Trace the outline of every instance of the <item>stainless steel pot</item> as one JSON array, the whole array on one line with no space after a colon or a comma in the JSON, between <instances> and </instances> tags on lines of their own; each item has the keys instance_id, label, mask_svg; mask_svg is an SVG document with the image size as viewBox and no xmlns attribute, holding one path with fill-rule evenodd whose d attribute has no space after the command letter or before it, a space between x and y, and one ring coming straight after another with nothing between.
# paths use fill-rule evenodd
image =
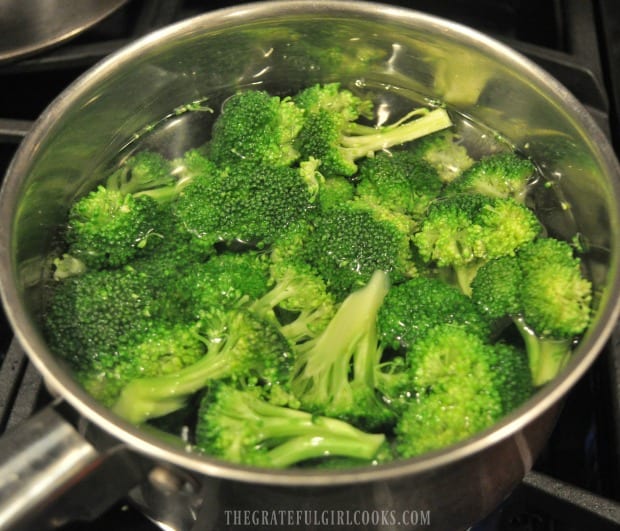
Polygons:
<instances>
[{"instance_id":1,"label":"stainless steel pot","mask_svg":"<svg viewBox=\"0 0 620 531\"><path fill-rule=\"evenodd\" d=\"M412 11L363 2L291 1L242 5L185 21L149 35L106 59L74 83L48 107L20 147L6 175L0 197L0 282L4 305L17 337L59 402L1 441L0 456L11 459L0 466L0 527L31 528L36 514L39 528L76 516L75 507L91 490L98 507L136 484L131 494L155 518L184 529L223 529L236 518L257 517L265 513L230 513L234 509L277 511L314 510L314 516L380 518L377 528L396 529L398 521L413 528L429 520L431 529L462 529L492 511L529 470L552 429L564 395L587 370L603 346L618 316L620 288L620 169L607 140L581 105L555 80L520 55L493 40L463 26ZM273 471L235 466L190 453L120 420L86 394L45 344L39 325L42 274L53 250L54 236L72 198L90 187L116 162L120 153L155 122L169 118L153 137L145 137L173 155L200 141L204 113L181 112L185 104L209 96L214 104L240 86L253 85L288 93L310 83L343 80L381 88L381 93L416 94L439 100L506 137L535 160L554 185L536 198L541 216L552 233L569 239L577 235L586 246L586 260L596 291L594 321L563 372L525 404L495 426L466 441L441 451L379 467L347 471ZM300 524L282 520L283 528L302 528L312 513L288 513L291 518L302 518Z\"/></svg>"}]
</instances>

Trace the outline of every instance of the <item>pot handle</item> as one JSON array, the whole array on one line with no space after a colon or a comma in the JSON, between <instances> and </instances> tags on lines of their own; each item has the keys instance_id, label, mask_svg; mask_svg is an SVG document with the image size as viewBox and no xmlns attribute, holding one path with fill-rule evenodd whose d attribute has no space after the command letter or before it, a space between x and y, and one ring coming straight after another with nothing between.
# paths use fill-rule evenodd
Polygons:
<instances>
[{"instance_id":1,"label":"pot handle","mask_svg":"<svg viewBox=\"0 0 620 531\"><path fill-rule=\"evenodd\" d=\"M79 431L68 419L65 403L55 402L16 427L9 430L0 438L0 529L18 531L52 529L74 520L93 520L125 495L129 489L138 483L146 474L145 461L137 457L124 446L90 425ZM88 440L93 431L97 431L97 448Z\"/></svg>"}]
</instances>

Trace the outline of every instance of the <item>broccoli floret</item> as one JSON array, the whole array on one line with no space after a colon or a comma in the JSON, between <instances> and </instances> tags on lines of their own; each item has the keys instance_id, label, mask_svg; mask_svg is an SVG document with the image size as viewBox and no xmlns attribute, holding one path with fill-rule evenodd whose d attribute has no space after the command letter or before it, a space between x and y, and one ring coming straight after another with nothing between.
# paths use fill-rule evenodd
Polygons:
<instances>
[{"instance_id":1,"label":"broccoli floret","mask_svg":"<svg viewBox=\"0 0 620 531\"><path fill-rule=\"evenodd\" d=\"M478 397L470 391L463 390L458 393L458 399L454 399L449 393L438 393L418 398L410 403L408 408L404 410L395 428L397 453L401 457L413 457L434 450L441 449L467 438L487 427L497 420L494 411L498 399L490 398L491 410L490 414L486 409L488 405L485 400L480 401ZM470 421L473 416L476 420Z\"/></svg>"},{"instance_id":2,"label":"broccoli floret","mask_svg":"<svg viewBox=\"0 0 620 531\"><path fill-rule=\"evenodd\" d=\"M205 344L207 353L198 361L178 371L159 376L132 380L122 390L113 408L117 414L135 424L139 424L151 418L162 416L182 408L190 396L204 388L209 382L227 378L249 382L260 381L264 386L280 388L281 383L287 380L292 361L292 354L289 345L276 327L245 310L224 310L214 309L204 313L202 320L197 326Z\"/></svg>"},{"instance_id":3,"label":"broccoli floret","mask_svg":"<svg viewBox=\"0 0 620 531\"><path fill-rule=\"evenodd\" d=\"M499 342L494 345L494 355L491 361L490 366L494 376L494 385L498 389L502 404L503 413L508 413L519 406L533 395L534 389L527 353L523 350L505 342Z\"/></svg>"},{"instance_id":4,"label":"broccoli floret","mask_svg":"<svg viewBox=\"0 0 620 531\"><path fill-rule=\"evenodd\" d=\"M68 360L71 366L78 371L90 371L94 365L104 369L107 363L114 364L115 353L124 345L139 342L141 337L154 326L159 303L147 277L129 265L118 269L104 270L93 270L54 283L50 288L47 307L43 317L45 333L51 348L58 355Z\"/></svg>"},{"instance_id":5,"label":"broccoli floret","mask_svg":"<svg viewBox=\"0 0 620 531\"><path fill-rule=\"evenodd\" d=\"M229 462L274 468L286 468L311 459L322 459L335 456L371 460L376 456L385 441L385 435L366 433L343 421L269 403L252 389L239 390L229 386L221 386L205 395L200 408L196 436L196 447L206 454L224 459Z\"/></svg>"},{"instance_id":6,"label":"broccoli floret","mask_svg":"<svg viewBox=\"0 0 620 531\"><path fill-rule=\"evenodd\" d=\"M158 319L173 323L183 323L190 324L196 321L202 313L210 308L230 309L249 304L250 300L260 297L270 289L269 262L265 254L251 250L240 252L226 251L216 254L212 251L208 254L200 253L200 246L196 250L191 244L195 239L185 242L180 239L177 246L161 245L156 252L133 262L132 266L147 276L154 292L158 294ZM185 233L179 236L189 236Z\"/></svg>"},{"instance_id":7,"label":"broccoli floret","mask_svg":"<svg viewBox=\"0 0 620 531\"><path fill-rule=\"evenodd\" d=\"M478 312L475 304L458 289L434 278L416 278L391 288L380 309L377 322L381 338L388 346L402 353L382 362L375 374L376 386L386 403L397 413L401 413L416 396L416 389L411 380L410 353L414 345L434 329L445 325L458 326L469 336L477 336L483 342L490 341L490 327L482 312ZM533 387L527 357L523 351L507 344L497 342L494 346L495 354L489 363L494 375L494 384L501 398L503 411L507 413L530 397Z\"/></svg>"},{"instance_id":8,"label":"broccoli floret","mask_svg":"<svg viewBox=\"0 0 620 531\"><path fill-rule=\"evenodd\" d=\"M510 318L520 332L526 347L534 385L539 386L552 379L564 365L570 355L573 340L586 329L590 321L592 289L591 282L582 276L580 258L574 257L572 249L568 243L552 238L539 238L520 249L514 257L491 261L481 268L472 284L472 300L495 321L501 321L502 316Z\"/></svg>"},{"instance_id":9,"label":"broccoli floret","mask_svg":"<svg viewBox=\"0 0 620 531\"><path fill-rule=\"evenodd\" d=\"M460 139L452 129L446 129L423 137L417 140L411 145L411 149L416 155L424 160L435 168L442 182L447 183L451 182L474 163L474 159L469 154L466 148L460 141Z\"/></svg>"},{"instance_id":10,"label":"broccoli floret","mask_svg":"<svg viewBox=\"0 0 620 531\"><path fill-rule=\"evenodd\" d=\"M178 195L177 178L173 175L170 163L157 153L146 151L131 156L108 178L106 182L72 204L69 212L66 239L69 246L69 254L82 261L90 268L118 267L128 263L134 258L143 254L159 244L161 238L159 233L164 215L161 210Z\"/></svg>"},{"instance_id":11,"label":"broccoli floret","mask_svg":"<svg viewBox=\"0 0 620 531\"><path fill-rule=\"evenodd\" d=\"M293 143L302 126L304 112L294 104L291 98L281 98L260 90L246 90L236 94L224 102L222 111L213 125L211 138L208 148L209 157L219 165L235 164L241 160L272 166L286 166L298 159L298 153Z\"/></svg>"},{"instance_id":12,"label":"broccoli floret","mask_svg":"<svg viewBox=\"0 0 620 531\"><path fill-rule=\"evenodd\" d=\"M253 251L244 252L225 252L213 256L203 264L196 264L177 281L181 284L179 296L185 294L186 304L193 309L193 315L197 316L210 308L234 308L260 298L270 290L269 262L265 254Z\"/></svg>"},{"instance_id":13,"label":"broccoli floret","mask_svg":"<svg viewBox=\"0 0 620 531\"><path fill-rule=\"evenodd\" d=\"M421 114L421 116L397 125L378 127L371 132L367 126L359 126L355 123L348 122L339 115L323 109L306 117L304 125L297 138L297 145L302 158L313 157L321 161L320 170L326 178L338 175L351 177L359 170L355 162L378 151L402 144L452 125L447 113L442 107Z\"/></svg>"},{"instance_id":14,"label":"broccoli floret","mask_svg":"<svg viewBox=\"0 0 620 531\"><path fill-rule=\"evenodd\" d=\"M412 385L416 392L416 398L410 401L398 421L395 428L397 453L404 457L410 457L447 446L462 440L493 424L504 414L502 399L496 384L491 364L495 357L494 347L484 342L478 335L469 333L464 327L452 323L431 329L411 347L407 354L411 365Z\"/></svg>"},{"instance_id":15,"label":"broccoli floret","mask_svg":"<svg viewBox=\"0 0 620 531\"><path fill-rule=\"evenodd\" d=\"M308 252L307 247L314 228L310 221L312 217L309 219L293 224L280 234L270 248L270 261L277 267L286 267L291 264L307 262L307 256Z\"/></svg>"},{"instance_id":16,"label":"broccoli floret","mask_svg":"<svg viewBox=\"0 0 620 531\"><path fill-rule=\"evenodd\" d=\"M316 337L325 327L335 313L337 302L334 296L328 289L324 280L307 260L307 243L312 227L307 223L300 223L292 227L275 242L269 255L271 264L270 271L271 289L262 297L254 301L252 306L255 311L278 324L283 335L293 343L298 343Z\"/></svg>"},{"instance_id":17,"label":"broccoli floret","mask_svg":"<svg viewBox=\"0 0 620 531\"><path fill-rule=\"evenodd\" d=\"M319 214L313 218L314 230L310 232L304 249L306 259L318 272L324 278L329 290L340 300L347 296L351 291L366 284L376 270L389 271L392 281L396 282L415 275L415 267L412 261L410 235L412 224L411 219L401 214L358 200L341 204Z\"/></svg>"},{"instance_id":18,"label":"broccoli floret","mask_svg":"<svg viewBox=\"0 0 620 531\"><path fill-rule=\"evenodd\" d=\"M355 95L350 91L341 87L340 83L335 82L322 85L317 84L302 90L294 96L294 103L303 110L306 117L321 110L326 110L341 115L343 119L349 122L353 122L361 117L372 118L373 114L373 104L371 100L362 98Z\"/></svg>"},{"instance_id":19,"label":"broccoli floret","mask_svg":"<svg viewBox=\"0 0 620 531\"><path fill-rule=\"evenodd\" d=\"M140 378L153 377L173 373L197 362L206 354L206 343L193 325L162 323L146 332L139 342L121 345L114 355L100 356L95 364L86 371L78 372L77 378L87 391L106 406L113 406L123 388L132 381Z\"/></svg>"},{"instance_id":20,"label":"broccoli floret","mask_svg":"<svg viewBox=\"0 0 620 531\"><path fill-rule=\"evenodd\" d=\"M310 95L303 98L299 96L303 105L307 105L303 125L296 139L296 145L302 160L312 157L321 161L320 171L327 178L337 175L352 176L357 172L356 161L382 150L402 144L451 126L452 122L447 112L442 107L433 110L423 109L415 110L394 124L375 128L357 123L357 115L368 113L371 103L363 99L357 98L344 89L335 90L333 85L310 88Z\"/></svg>"},{"instance_id":21,"label":"broccoli floret","mask_svg":"<svg viewBox=\"0 0 620 531\"><path fill-rule=\"evenodd\" d=\"M592 289L590 281L584 278L581 271L581 260L574 256L573 250L569 243L551 238L541 238L521 249L518 254L518 260L524 275L523 292L523 318L543 336L562 337L582 333L589 323L591 312L590 308Z\"/></svg>"},{"instance_id":22,"label":"broccoli floret","mask_svg":"<svg viewBox=\"0 0 620 531\"><path fill-rule=\"evenodd\" d=\"M513 315L518 315L521 310L521 297L519 291L523 281L522 271L516 256L508 256L490 260L479 269L471 284L472 293L471 297L481 313L487 316L492 326L500 330L506 326L506 319Z\"/></svg>"},{"instance_id":23,"label":"broccoli floret","mask_svg":"<svg viewBox=\"0 0 620 531\"><path fill-rule=\"evenodd\" d=\"M328 179L325 179L319 190L317 201L320 208L324 210L328 210L333 207L337 207L353 199L356 193L355 185L348 179L344 177L335 176Z\"/></svg>"},{"instance_id":24,"label":"broccoli floret","mask_svg":"<svg viewBox=\"0 0 620 531\"><path fill-rule=\"evenodd\" d=\"M397 417L401 415L403 411L411 400L415 398L415 390L412 385L409 365L404 355L395 355L387 359L382 359L380 363L375 367L374 382L376 388L382 401Z\"/></svg>"},{"instance_id":25,"label":"broccoli floret","mask_svg":"<svg viewBox=\"0 0 620 531\"><path fill-rule=\"evenodd\" d=\"M476 193L491 197L504 198L511 198L519 202L524 202L530 184L535 173L535 167L532 162L512 152L503 152L484 157L478 161L465 171L447 187L446 194L463 193Z\"/></svg>"},{"instance_id":26,"label":"broccoli floret","mask_svg":"<svg viewBox=\"0 0 620 531\"><path fill-rule=\"evenodd\" d=\"M375 429L393 420L391 412L380 401L375 390L374 375L381 356L381 350L377 339L376 320L377 312L389 288L387 273L376 271L366 286L352 293L342 302L335 315L321 335L299 346L291 382L291 390L300 400L302 407L316 413L340 418Z\"/></svg>"},{"instance_id":27,"label":"broccoli floret","mask_svg":"<svg viewBox=\"0 0 620 531\"><path fill-rule=\"evenodd\" d=\"M389 209L409 215L415 219L422 215L430 204L441 192L443 185L435 169L427 162L419 158L412 152L402 150L391 153L382 152L371 158L364 159L359 165L357 192L360 196L368 200L382 205Z\"/></svg>"},{"instance_id":28,"label":"broccoli floret","mask_svg":"<svg viewBox=\"0 0 620 531\"><path fill-rule=\"evenodd\" d=\"M209 175L199 174L182 190L176 204L176 213L184 227L207 246L220 242L242 241L263 244L271 243L290 226L304 217L313 207L315 189L311 188L299 169L283 166L269 166L247 161L239 161Z\"/></svg>"},{"instance_id":29,"label":"broccoli floret","mask_svg":"<svg viewBox=\"0 0 620 531\"><path fill-rule=\"evenodd\" d=\"M205 246L184 228L175 215L173 204L160 208L160 228L155 236L159 241L158 245L146 250L131 262L131 266L147 278L153 292L157 294L157 318L172 323L181 322L189 324L196 319L196 304L198 297L195 286L189 286L190 279L199 280L201 271L208 260L215 257L215 249L211 246Z\"/></svg>"},{"instance_id":30,"label":"broccoli floret","mask_svg":"<svg viewBox=\"0 0 620 531\"><path fill-rule=\"evenodd\" d=\"M541 226L533 211L512 199L492 198L478 194L461 194L453 196L440 198L430 206L417 232L413 235L413 240L423 260L451 269L456 275L458 284L465 294L469 294L471 282L480 266L490 259L513 255L518 248L534 239L541 231Z\"/></svg>"},{"instance_id":31,"label":"broccoli floret","mask_svg":"<svg viewBox=\"0 0 620 531\"><path fill-rule=\"evenodd\" d=\"M173 165L160 154L152 151L142 151L131 156L106 180L105 189L112 191L117 191L124 195L131 194L137 196L149 196L160 204L175 199L177 179L173 172Z\"/></svg>"},{"instance_id":32,"label":"broccoli floret","mask_svg":"<svg viewBox=\"0 0 620 531\"><path fill-rule=\"evenodd\" d=\"M581 261L573 255L572 249L568 243L549 238L539 240L524 248L518 255L519 264L523 272L523 284L521 288L522 312L522 321L518 320L530 357L530 362L533 367L534 383L539 386L554 377L568 360L575 337L584 332L590 322L591 314L592 285L590 281L583 277L581 270Z\"/></svg>"},{"instance_id":33,"label":"broccoli floret","mask_svg":"<svg viewBox=\"0 0 620 531\"><path fill-rule=\"evenodd\" d=\"M174 175L177 177L177 196L183 188L189 184L198 176L202 176L202 178L208 178L218 172L218 165L207 156L203 149L191 149L185 152L182 157L175 159L172 163Z\"/></svg>"},{"instance_id":34,"label":"broccoli floret","mask_svg":"<svg viewBox=\"0 0 620 531\"><path fill-rule=\"evenodd\" d=\"M91 268L116 267L126 264L134 258L140 249L144 248L152 242L157 242L157 238L151 237L157 227L158 211L156 202L148 197L136 197L107 189L100 185L98 188L73 204L69 213L68 227L66 239L69 245L69 254L78 259Z\"/></svg>"},{"instance_id":35,"label":"broccoli floret","mask_svg":"<svg viewBox=\"0 0 620 531\"><path fill-rule=\"evenodd\" d=\"M397 285L392 286L379 310L377 324L380 338L385 345L395 349L407 349L413 345L431 329L441 324L450 323L462 324L467 327L470 333L484 338L488 337L490 330L486 319L473 302L457 288L434 278L416 277Z\"/></svg>"},{"instance_id":36,"label":"broccoli floret","mask_svg":"<svg viewBox=\"0 0 620 531\"><path fill-rule=\"evenodd\" d=\"M256 296L251 308L257 313L271 319L279 325L281 333L292 343L298 343L315 337L321 333L333 316L336 310L336 303L333 296L328 292L324 280L307 264L300 261L274 261L271 268L271 280L273 285L269 291L260 297ZM279 319L278 313L285 313L286 319Z\"/></svg>"}]
</instances>

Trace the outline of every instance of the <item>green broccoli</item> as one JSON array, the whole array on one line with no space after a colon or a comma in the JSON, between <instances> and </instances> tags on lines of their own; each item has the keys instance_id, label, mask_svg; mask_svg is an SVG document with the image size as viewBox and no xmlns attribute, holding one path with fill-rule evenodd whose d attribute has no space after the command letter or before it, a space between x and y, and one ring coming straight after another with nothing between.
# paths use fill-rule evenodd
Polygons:
<instances>
[{"instance_id":1,"label":"green broccoli","mask_svg":"<svg viewBox=\"0 0 620 531\"><path fill-rule=\"evenodd\" d=\"M574 257L572 249L568 243L548 237L535 240L517 251L516 256L490 261L480 269L472 284L472 299L499 327L507 317L516 325L524 341L528 355L534 385L539 386L551 380L563 366L569 357L574 339L586 329L590 321L592 289L591 282L582 276L580 258Z\"/></svg>"},{"instance_id":2,"label":"green broccoli","mask_svg":"<svg viewBox=\"0 0 620 531\"><path fill-rule=\"evenodd\" d=\"M470 155L460 139L452 129L445 129L428 135L427 135L415 141L411 144L411 149L417 156L433 166L436 170L442 182L449 183L459 176L462 172L470 167L475 161Z\"/></svg>"},{"instance_id":3,"label":"green broccoli","mask_svg":"<svg viewBox=\"0 0 620 531\"><path fill-rule=\"evenodd\" d=\"M248 305L253 301L265 295L271 288L270 284L269 261L264 253L249 250L244 252L224 252L214 255L201 264L195 264L176 282L179 286L179 297L183 298L183 303L192 311L192 315L196 318L203 312L211 308L233 308Z\"/></svg>"},{"instance_id":4,"label":"green broccoli","mask_svg":"<svg viewBox=\"0 0 620 531\"><path fill-rule=\"evenodd\" d=\"M415 390L412 384L409 365L404 354L388 356L388 349L384 349L383 358L375 367L374 376L374 384L382 402L393 412L396 419L400 416L411 400L415 398Z\"/></svg>"},{"instance_id":5,"label":"green broccoli","mask_svg":"<svg viewBox=\"0 0 620 531\"><path fill-rule=\"evenodd\" d=\"M575 341L589 324L592 288L569 244L549 238L525 199L530 186L538 186L534 164L516 153L497 153L473 161L470 138L460 139L445 108L416 109L390 125L386 108L375 109L369 95L331 83L312 85L286 97L248 88L225 100L207 142L171 160L149 150L129 153L104 181L71 205L57 254L49 260L43 330L52 351L66 361L85 390L118 415L149 430L185 434L205 454L246 465L273 467L329 468L371 466L455 444L492 424L528 399L535 388L553 377L565 362ZM287 35L290 56L307 44ZM345 56L335 49L316 63ZM171 115L196 108L199 102L177 108ZM362 43L352 53L366 53Z\"/></svg>"},{"instance_id":6,"label":"green broccoli","mask_svg":"<svg viewBox=\"0 0 620 531\"><path fill-rule=\"evenodd\" d=\"M303 110L297 107L290 97L281 98L260 90L245 90L234 95L225 101L222 111L213 125L211 139L208 145L208 155L217 165L235 164L241 160L268 166L287 166L298 159L299 155L294 145L294 141L302 126L304 114Z\"/></svg>"},{"instance_id":7,"label":"green broccoli","mask_svg":"<svg viewBox=\"0 0 620 531\"><path fill-rule=\"evenodd\" d=\"M494 355L491 360L490 367L493 373L494 385L499 391L503 412L508 413L515 409L531 397L535 389L529 364L527 353L511 344L497 341L494 345Z\"/></svg>"},{"instance_id":8,"label":"green broccoli","mask_svg":"<svg viewBox=\"0 0 620 531\"><path fill-rule=\"evenodd\" d=\"M170 202L177 194L177 178L173 175L170 163L157 153L144 151L130 157L102 184L85 196L74 202L70 207L66 239L69 246L68 253L91 268L120 267L160 243L159 229L163 218L161 206Z\"/></svg>"},{"instance_id":9,"label":"green broccoli","mask_svg":"<svg viewBox=\"0 0 620 531\"><path fill-rule=\"evenodd\" d=\"M341 87L340 83L335 82L322 85L316 84L300 91L294 97L294 101L297 106L303 110L305 117L323 110L326 110L341 115L343 119L349 122L353 122L362 117L370 119L373 115L373 104L371 100L362 98L355 95L350 91Z\"/></svg>"},{"instance_id":10,"label":"green broccoli","mask_svg":"<svg viewBox=\"0 0 620 531\"><path fill-rule=\"evenodd\" d=\"M395 211L418 218L425 212L429 205L441 192L443 185L435 168L410 151L401 150L390 153L382 152L371 158L364 159L359 165L357 192L359 196Z\"/></svg>"},{"instance_id":11,"label":"green broccoli","mask_svg":"<svg viewBox=\"0 0 620 531\"><path fill-rule=\"evenodd\" d=\"M204 246L202 242L186 230L176 215L174 204L160 205L159 227L156 236L158 243L144 250L130 262L131 267L147 278L149 284L158 297L158 311L157 318L171 323L180 322L189 323L195 320L196 313L195 302L199 302L196 286L189 286L190 279L198 280L202 278L200 274L208 261L217 256L216 249L212 246Z\"/></svg>"},{"instance_id":12,"label":"green broccoli","mask_svg":"<svg viewBox=\"0 0 620 531\"><path fill-rule=\"evenodd\" d=\"M206 354L206 344L194 325L162 323L152 327L139 339L129 343L122 344L113 355L102 353L91 367L76 374L77 378L87 391L106 406L112 407L118 399L122 389L132 381L141 378L150 378L177 372L186 367L199 361Z\"/></svg>"},{"instance_id":13,"label":"green broccoli","mask_svg":"<svg viewBox=\"0 0 620 531\"><path fill-rule=\"evenodd\" d=\"M162 204L175 198L178 178L174 174L172 164L160 154L152 151L142 151L129 156L118 169L109 176L105 183L105 189L112 191L117 191L124 195L131 194L137 197L142 196L148 196Z\"/></svg>"},{"instance_id":14,"label":"green broccoli","mask_svg":"<svg viewBox=\"0 0 620 531\"><path fill-rule=\"evenodd\" d=\"M177 179L177 197L186 185L191 183L196 177L208 178L218 172L219 168L217 164L207 156L204 149L199 148L197 149L189 149L180 157L172 161L173 172Z\"/></svg>"},{"instance_id":15,"label":"green broccoli","mask_svg":"<svg viewBox=\"0 0 620 531\"><path fill-rule=\"evenodd\" d=\"M471 299L478 307L480 312L487 317L493 328L500 330L506 327L510 320L510 316L520 314L522 303L520 293L520 289L523 279L522 271L518 260L514 255L490 260L479 269L471 285L472 292Z\"/></svg>"},{"instance_id":16,"label":"green broccoli","mask_svg":"<svg viewBox=\"0 0 620 531\"><path fill-rule=\"evenodd\" d=\"M314 216L312 215L302 221L289 226L286 230L282 232L270 247L270 260L274 266L285 268L291 265L307 262L308 248L308 242L311 238L314 230L312 223ZM315 210L313 214L318 213Z\"/></svg>"},{"instance_id":17,"label":"green broccoli","mask_svg":"<svg viewBox=\"0 0 620 531\"><path fill-rule=\"evenodd\" d=\"M302 219L314 206L315 185L309 185L306 178L299 169L285 166L269 166L250 161L238 161L210 174L197 174L181 192L176 203L176 214L185 228L208 247L220 242L239 241L265 245L271 243L291 225Z\"/></svg>"},{"instance_id":18,"label":"green broccoli","mask_svg":"<svg viewBox=\"0 0 620 531\"><path fill-rule=\"evenodd\" d=\"M533 240L541 231L541 226L533 211L512 199L493 198L477 194L459 194L452 196L439 198L430 206L417 231L412 238L423 260L449 269L455 273L459 287L467 294L470 294L470 284L480 266L490 259L512 255L521 246Z\"/></svg>"},{"instance_id":19,"label":"green broccoli","mask_svg":"<svg viewBox=\"0 0 620 531\"><path fill-rule=\"evenodd\" d=\"M327 325L336 311L336 303L333 296L328 292L324 280L307 264L300 261L284 261L274 260L271 269L271 289L259 297L255 297L251 306L253 311L270 319L279 325L281 333L292 343L298 343L316 337ZM285 318L280 317L284 313Z\"/></svg>"},{"instance_id":20,"label":"green broccoli","mask_svg":"<svg viewBox=\"0 0 620 531\"><path fill-rule=\"evenodd\" d=\"M519 202L524 202L527 192L535 173L535 167L531 161L512 152L501 152L481 158L454 180L450 184L446 189L446 194L469 193L476 193L491 197L504 198L511 198Z\"/></svg>"},{"instance_id":21,"label":"green broccoli","mask_svg":"<svg viewBox=\"0 0 620 531\"><path fill-rule=\"evenodd\" d=\"M196 447L207 455L221 458L234 463L273 468L284 468L291 467L308 460L335 457L372 460L379 452L385 442L385 435L366 433L341 420L316 415L296 409L275 405L265 400L252 388L242 390L223 385L207 393L203 399L200 407L196 432Z\"/></svg>"},{"instance_id":22,"label":"green broccoli","mask_svg":"<svg viewBox=\"0 0 620 531\"><path fill-rule=\"evenodd\" d=\"M376 271L366 286L350 294L339 307L335 315L321 335L299 346L291 381L291 390L298 397L303 408L317 413L340 418L375 429L392 421L392 414L380 401L375 389L374 375L381 356L376 327L376 318L378 310L389 289L387 273Z\"/></svg>"},{"instance_id":23,"label":"green broccoli","mask_svg":"<svg viewBox=\"0 0 620 531\"><path fill-rule=\"evenodd\" d=\"M340 205L353 199L356 193L355 185L348 179L344 177L336 176L328 179L325 179L319 190L317 201L319 207L323 210L328 210L333 207L337 207Z\"/></svg>"},{"instance_id":24,"label":"green broccoli","mask_svg":"<svg viewBox=\"0 0 620 531\"><path fill-rule=\"evenodd\" d=\"M190 397L214 380L229 379L250 382L260 381L266 388L276 388L279 392L284 385L293 362L291 350L287 342L275 326L244 309L226 310L213 309L205 312L197 326L197 331L206 347L206 354L196 362L177 371L153 377L137 378L124 386L113 408L114 412L133 423L140 424L151 418L162 416L182 408Z\"/></svg>"},{"instance_id":25,"label":"green broccoli","mask_svg":"<svg viewBox=\"0 0 620 531\"><path fill-rule=\"evenodd\" d=\"M554 336L565 337L569 334L578 334L583 332L589 323L591 313L592 283L583 277L580 258L575 257L571 244L552 238L541 238L519 250L518 259L524 275L524 283L522 288L523 310L523 318L543 336Z\"/></svg>"},{"instance_id":26,"label":"green broccoli","mask_svg":"<svg viewBox=\"0 0 620 531\"><path fill-rule=\"evenodd\" d=\"M296 138L295 144L302 160L312 157L321 161L319 169L326 178L338 175L350 177L357 173L356 161L372 155L376 152L406 143L452 125L451 119L445 109L437 108L433 110L417 109L394 124L374 128L357 122L355 116L365 114L372 103L349 95L345 88L334 91L334 85L327 85L323 87L314 87L309 97L297 96L303 101L299 106L307 105L303 125ZM309 100L309 104L303 102Z\"/></svg>"},{"instance_id":27,"label":"green broccoli","mask_svg":"<svg viewBox=\"0 0 620 531\"><path fill-rule=\"evenodd\" d=\"M378 313L377 326L382 343L396 350L407 349L412 346L431 329L441 324L452 323L466 325L470 332L484 338L489 336L490 328L486 319L473 302L457 288L435 278L417 277L391 287Z\"/></svg>"},{"instance_id":28,"label":"green broccoli","mask_svg":"<svg viewBox=\"0 0 620 531\"><path fill-rule=\"evenodd\" d=\"M460 441L488 427L531 395L532 386L528 379L527 365L517 360L518 352L491 345L475 334L470 333L465 326L454 324L445 324L429 330L424 336L414 343L407 353L410 365L411 385L416 395L404 408L395 428L397 453L404 457L411 457L425 452L442 448ZM511 356L510 360L500 359L505 355Z\"/></svg>"},{"instance_id":29,"label":"green broccoli","mask_svg":"<svg viewBox=\"0 0 620 531\"><path fill-rule=\"evenodd\" d=\"M115 354L123 345L136 344L155 324L155 318L159 313L160 302L147 276L128 265L117 269L88 271L80 275L67 278L51 285L43 320L44 329L51 348L58 355L66 359L76 371L105 370L108 363L113 366Z\"/></svg>"},{"instance_id":30,"label":"green broccoli","mask_svg":"<svg viewBox=\"0 0 620 531\"><path fill-rule=\"evenodd\" d=\"M362 200L353 200L321 212L312 218L313 229L309 234L302 254L324 279L329 290L340 300L347 296L351 291L366 284L376 270L387 271L394 282L405 279L415 274L415 266L412 260L410 234L413 223L411 219L406 216L369 203Z\"/></svg>"},{"instance_id":31,"label":"green broccoli","mask_svg":"<svg viewBox=\"0 0 620 531\"><path fill-rule=\"evenodd\" d=\"M69 213L68 229L66 238L69 245L69 254L91 268L117 267L127 264L143 248L158 240L154 234L156 230L158 217L157 203L149 197L135 197L131 195L125 195L118 191L111 191L100 185L98 188L73 204Z\"/></svg>"}]
</instances>

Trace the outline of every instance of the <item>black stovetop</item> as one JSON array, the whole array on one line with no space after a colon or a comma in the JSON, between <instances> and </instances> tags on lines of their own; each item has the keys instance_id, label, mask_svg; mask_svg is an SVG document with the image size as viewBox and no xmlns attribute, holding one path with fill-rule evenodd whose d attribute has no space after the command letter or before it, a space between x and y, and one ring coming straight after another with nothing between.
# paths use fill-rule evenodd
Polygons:
<instances>
[{"instance_id":1,"label":"black stovetop","mask_svg":"<svg viewBox=\"0 0 620 531\"><path fill-rule=\"evenodd\" d=\"M594 365L571 392L551 439L529 475L499 510L475 527L475 531L568 531L620 529L620 360L620 326ZM414 2L390 2L454 20L482 31L516 48L554 75L585 105L620 153L620 3L616 0L418 0ZM122 9L68 43L0 67L0 177L30 124L62 89L101 58L151 30L210 9L232 5L239 2L188 0L130 0ZM4 315L0 310L0 433L25 419L49 400L40 378L13 337ZM121 502L93 522L69 524L64 531L103 530L130 531L152 531L158 528L125 502Z\"/></svg>"}]
</instances>

